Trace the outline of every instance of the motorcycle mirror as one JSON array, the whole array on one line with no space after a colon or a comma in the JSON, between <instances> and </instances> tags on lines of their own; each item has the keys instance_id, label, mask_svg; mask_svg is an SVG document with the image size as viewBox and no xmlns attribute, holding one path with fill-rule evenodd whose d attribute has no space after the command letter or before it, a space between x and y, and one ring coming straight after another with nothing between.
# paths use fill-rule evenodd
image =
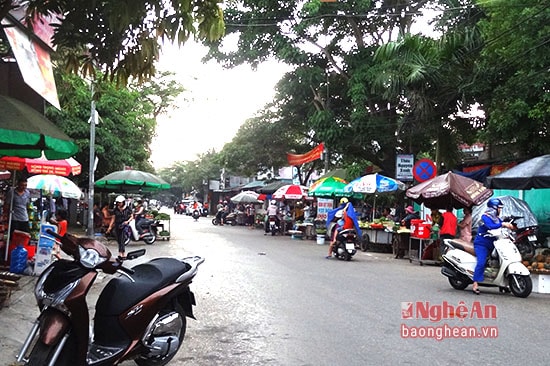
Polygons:
<instances>
[{"instance_id":1,"label":"motorcycle mirror","mask_svg":"<svg viewBox=\"0 0 550 366\"><path fill-rule=\"evenodd\" d=\"M128 260L132 260L142 256L145 255L146 251L145 249L142 249L138 250L127 253L126 259Z\"/></svg>"}]
</instances>

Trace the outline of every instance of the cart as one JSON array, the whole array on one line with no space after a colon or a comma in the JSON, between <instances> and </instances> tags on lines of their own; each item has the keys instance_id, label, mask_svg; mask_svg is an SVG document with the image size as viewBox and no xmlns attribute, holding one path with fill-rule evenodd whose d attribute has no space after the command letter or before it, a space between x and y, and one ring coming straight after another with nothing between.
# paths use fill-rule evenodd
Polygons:
<instances>
[{"instance_id":1,"label":"cart","mask_svg":"<svg viewBox=\"0 0 550 366\"><path fill-rule=\"evenodd\" d=\"M362 251L373 250L377 250L385 252L391 252L393 247L393 241L394 233L386 229L382 229L362 228L362 239L360 244L360 248Z\"/></svg>"}]
</instances>

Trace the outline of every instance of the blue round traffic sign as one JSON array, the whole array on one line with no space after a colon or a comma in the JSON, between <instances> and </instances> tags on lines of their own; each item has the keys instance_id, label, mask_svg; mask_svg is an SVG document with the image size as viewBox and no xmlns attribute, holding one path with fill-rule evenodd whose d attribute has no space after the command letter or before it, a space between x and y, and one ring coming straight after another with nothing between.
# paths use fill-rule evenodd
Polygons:
<instances>
[{"instance_id":1,"label":"blue round traffic sign","mask_svg":"<svg viewBox=\"0 0 550 366\"><path fill-rule=\"evenodd\" d=\"M437 169L435 163L429 159L425 158L416 162L413 168L413 176L417 182L422 182L434 178L437 174Z\"/></svg>"}]
</instances>

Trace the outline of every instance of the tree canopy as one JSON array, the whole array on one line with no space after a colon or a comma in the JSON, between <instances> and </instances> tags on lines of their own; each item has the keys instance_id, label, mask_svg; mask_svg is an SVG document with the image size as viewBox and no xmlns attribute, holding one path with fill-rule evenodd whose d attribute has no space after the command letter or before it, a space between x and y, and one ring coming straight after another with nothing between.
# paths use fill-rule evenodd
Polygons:
<instances>
[{"instance_id":1,"label":"tree canopy","mask_svg":"<svg viewBox=\"0 0 550 366\"><path fill-rule=\"evenodd\" d=\"M8 0L0 3L0 19L4 18L9 11L20 6L26 6L27 23L31 28L36 15L52 15L59 18L59 24L55 25L53 44L59 52L63 52L65 56L61 61L62 66L66 71L81 72L85 75L94 73L94 69L98 67L107 76L121 84L126 84L129 78L134 77L140 82L155 75L155 64L159 56L159 50L163 41L182 45L191 37L203 40L213 41L224 35L224 25L223 14L220 4L222 0L192 0L174 1L152 0L134 0L130 1L116 0L92 1L68 0L30 0L23 2L16 0Z\"/></svg>"}]
</instances>

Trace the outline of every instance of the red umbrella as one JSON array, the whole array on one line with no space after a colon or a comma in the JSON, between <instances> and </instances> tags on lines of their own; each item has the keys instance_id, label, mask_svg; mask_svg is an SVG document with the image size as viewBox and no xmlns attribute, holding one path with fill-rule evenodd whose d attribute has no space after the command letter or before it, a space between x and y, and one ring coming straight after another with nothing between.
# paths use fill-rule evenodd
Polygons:
<instances>
[{"instance_id":1,"label":"red umbrella","mask_svg":"<svg viewBox=\"0 0 550 366\"><path fill-rule=\"evenodd\" d=\"M15 170L19 171L26 168L29 174L49 174L54 175L69 176L70 174L77 175L81 173L81 164L72 158L56 160L49 160L45 158L23 158L11 156L0 157L0 169Z\"/></svg>"},{"instance_id":2,"label":"red umbrella","mask_svg":"<svg viewBox=\"0 0 550 366\"><path fill-rule=\"evenodd\" d=\"M299 185L291 184L293 185L287 185L283 186L278 189L273 193L272 198L277 199L285 199L296 200L301 199L307 196L307 187Z\"/></svg>"}]
</instances>

